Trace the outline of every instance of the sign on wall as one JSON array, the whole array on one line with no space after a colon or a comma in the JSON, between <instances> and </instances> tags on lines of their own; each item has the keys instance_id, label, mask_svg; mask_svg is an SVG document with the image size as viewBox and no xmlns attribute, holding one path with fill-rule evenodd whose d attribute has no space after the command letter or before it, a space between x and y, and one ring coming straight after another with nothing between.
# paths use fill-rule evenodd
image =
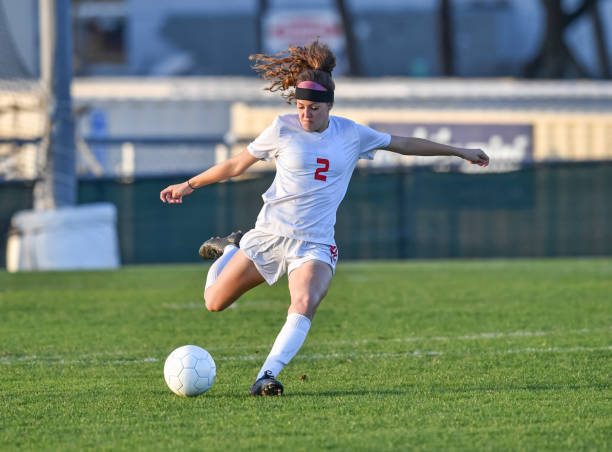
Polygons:
<instances>
[{"instance_id":1,"label":"sign on wall","mask_svg":"<svg viewBox=\"0 0 612 452\"><path fill-rule=\"evenodd\" d=\"M440 123L410 123L374 122L369 125L377 130L395 135L421 138L458 147L483 149L491 158L491 164L488 170L508 171L520 168L523 164L533 162L533 126L529 124L474 124ZM468 171L474 167L468 163L456 160L451 160L446 157L426 157L416 156L410 164L419 165L434 165L441 168L451 165L455 166L460 165L462 170ZM391 154L386 152L383 158L377 157L379 165L383 166L388 163L397 165L397 162L385 162L386 158L397 159Z\"/></svg>"},{"instance_id":2,"label":"sign on wall","mask_svg":"<svg viewBox=\"0 0 612 452\"><path fill-rule=\"evenodd\" d=\"M335 9L316 8L318 9L280 9L276 10L270 9L266 14L263 22L264 52L269 53L276 53L284 50L291 46L304 46L317 39L327 44L334 53L337 59L334 71L334 76L346 74L347 65L346 56L346 44L341 17Z\"/></svg>"}]
</instances>

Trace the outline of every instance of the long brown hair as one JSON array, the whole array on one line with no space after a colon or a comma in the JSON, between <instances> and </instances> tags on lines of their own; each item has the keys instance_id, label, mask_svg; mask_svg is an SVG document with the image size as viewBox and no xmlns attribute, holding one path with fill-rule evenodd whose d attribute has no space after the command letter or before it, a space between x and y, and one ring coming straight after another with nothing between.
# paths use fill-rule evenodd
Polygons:
<instances>
[{"instance_id":1,"label":"long brown hair","mask_svg":"<svg viewBox=\"0 0 612 452\"><path fill-rule=\"evenodd\" d=\"M295 100L295 93L294 88L302 81L313 81L323 86L327 89L333 91L335 87L331 74L336 64L336 57L326 44L315 41L306 46L291 46L287 49L274 55L256 54L250 55L249 59L254 61L252 68L265 80L272 80L271 84L265 89L271 92L281 91L281 95L289 103Z\"/></svg>"}]
</instances>

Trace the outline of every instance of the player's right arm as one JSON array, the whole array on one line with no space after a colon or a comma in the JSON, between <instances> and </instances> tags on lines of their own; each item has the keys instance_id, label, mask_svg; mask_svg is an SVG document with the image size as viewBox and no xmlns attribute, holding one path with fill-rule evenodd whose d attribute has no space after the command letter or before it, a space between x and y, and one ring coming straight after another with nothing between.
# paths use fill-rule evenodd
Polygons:
<instances>
[{"instance_id":1,"label":"player's right arm","mask_svg":"<svg viewBox=\"0 0 612 452\"><path fill-rule=\"evenodd\" d=\"M239 154L225 161L220 163L197 175L180 184L170 185L160 192L160 198L163 203L181 203L183 197L192 193L197 188L237 176L243 173L251 166L259 160L253 157L246 149Z\"/></svg>"}]
</instances>

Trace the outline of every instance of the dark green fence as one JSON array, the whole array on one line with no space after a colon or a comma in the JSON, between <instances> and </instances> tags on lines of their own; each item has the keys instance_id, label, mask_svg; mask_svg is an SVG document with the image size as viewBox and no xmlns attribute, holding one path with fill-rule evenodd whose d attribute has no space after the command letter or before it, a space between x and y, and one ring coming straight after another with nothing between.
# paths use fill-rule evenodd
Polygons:
<instances>
[{"instance_id":1,"label":"dark green fence","mask_svg":"<svg viewBox=\"0 0 612 452\"><path fill-rule=\"evenodd\" d=\"M18 211L32 208L33 198L33 184L29 182L24 183L13 182L9 183L0 183L0 268L5 268L6 244L10 223L11 216Z\"/></svg>"},{"instance_id":2,"label":"dark green fence","mask_svg":"<svg viewBox=\"0 0 612 452\"><path fill-rule=\"evenodd\" d=\"M373 259L434 258L583 256L612 255L612 163L582 164L540 165L509 173L468 175L457 173L437 173L424 169L398 172L356 173L337 216L336 237L342 259ZM106 201L117 205L119 217L118 230L123 264L197 261L197 250L201 242L212 235L222 235L239 228L246 230L252 227L262 203L260 196L272 182L273 174L268 174L258 178L204 187L177 205L161 204L158 195L162 188L181 179L172 178L144 179L127 184L116 181L80 181L79 186L79 203ZM5 241L11 214L20 209L31 207L31 187L14 185L0 187L1 212L0 229L3 238L0 251L4 266Z\"/></svg>"}]
</instances>

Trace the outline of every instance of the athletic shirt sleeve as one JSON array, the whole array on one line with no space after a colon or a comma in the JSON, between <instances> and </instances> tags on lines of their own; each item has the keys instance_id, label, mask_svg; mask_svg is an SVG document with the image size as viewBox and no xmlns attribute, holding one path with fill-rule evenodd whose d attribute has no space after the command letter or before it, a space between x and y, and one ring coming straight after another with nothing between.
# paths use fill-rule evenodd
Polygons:
<instances>
[{"instance_id":1,"label":"athletic shirt sleeve","mask_svg":"<svg viewBox=\"0 0 612 452\"><path fill-rule=\"evenodd\" d=\"M277 157L278 151L278 145L279 129L280 129L278 116L272 124L268 127L253 141L247 146L248 152L257 159L268 161Z\"/></svg>"},{"instance_id":2,"label":"athletic shirt sleeve","mask_svg":"<svg viewBox=\"0 0 612 452\"><path fill-rule=\"evenodd\" d=\"M373 160L376 150L383 148L389 145L391 138L390 134L379 132L371 128L355 123L360 141L359 158Z\"/></svg>"}]
</instances>

